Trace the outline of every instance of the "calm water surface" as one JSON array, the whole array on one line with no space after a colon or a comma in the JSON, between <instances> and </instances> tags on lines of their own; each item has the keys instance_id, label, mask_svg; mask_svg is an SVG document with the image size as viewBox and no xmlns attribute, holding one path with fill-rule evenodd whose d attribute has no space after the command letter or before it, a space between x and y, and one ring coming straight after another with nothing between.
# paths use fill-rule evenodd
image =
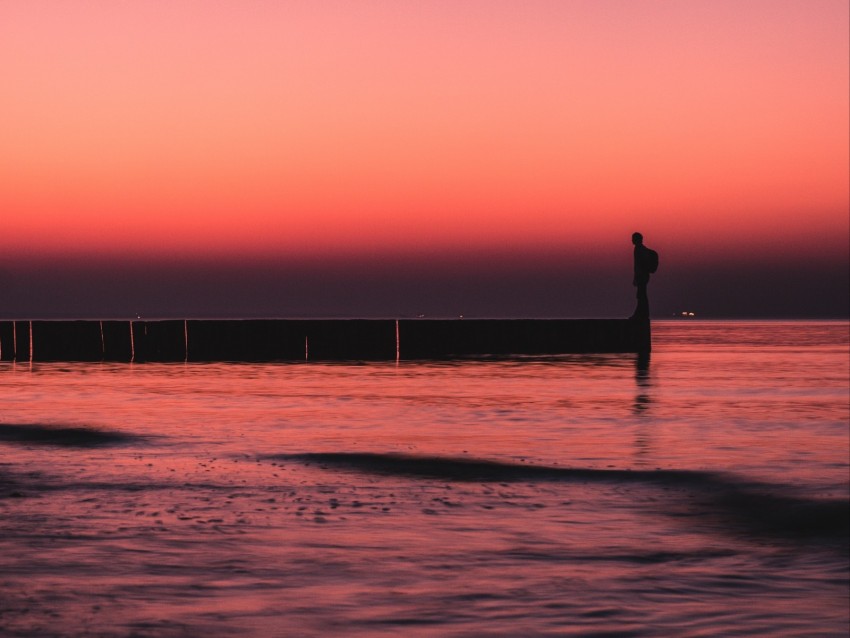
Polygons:
<instances>
[{"instance_id":1,"label":"calm water surface","mask_svg":"<svg viewBox=\"0 0 850 638\"><path fill-rule=\"evenodd\" d=\"M440 363L298 364L0 364L0 634L11 636L263 636L338 635L484 636L588 635L645 636L842 636L848 633L848 520L850 432L848 323L670 323L654 325L655 350L648 364L629 354Z\"/></svg>"}]
</instances>

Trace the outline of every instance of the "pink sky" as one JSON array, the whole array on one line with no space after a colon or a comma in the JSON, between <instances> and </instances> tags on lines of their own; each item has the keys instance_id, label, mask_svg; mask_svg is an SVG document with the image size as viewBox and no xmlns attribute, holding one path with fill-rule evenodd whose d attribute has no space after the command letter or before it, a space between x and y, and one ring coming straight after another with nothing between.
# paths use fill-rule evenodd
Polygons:
<instances>
[{"instance_id":1,"label":"pink sky","mask_svg":"<svg viewBox=\"0 0 850 638\"><path fill-rule=\"evenodd\" d=\"M711 240L735 243L754 234L828 237L848 232L848 5L844 0L663 2L259 2L219 3L178 1L37 3L12 0L0 6L0 65L5 134L0 153L4 243L15 252L146 250L205 252L253 250L313 253L482 244L561 245L619 235L636 225L667 243Z\"/></svg>"},{"instance_id":2,"label":"pink sky","mask_svg":"<svg viewBox=\"0 0 850 638\"><path fill-rule=\"evenodd\" d=\"M588 0L344 1L58 0L51 2L7 0L0 4L0 103L3 108L0 159L3 260L64 256L259 258L280 255L308 261L407 254L437 256L464 248L529 255L588 250L614 255L636 228L677 262L694 264L722 260L847 259L850 155L850 13L846 0Z\"/></svg>"}]
</instances>

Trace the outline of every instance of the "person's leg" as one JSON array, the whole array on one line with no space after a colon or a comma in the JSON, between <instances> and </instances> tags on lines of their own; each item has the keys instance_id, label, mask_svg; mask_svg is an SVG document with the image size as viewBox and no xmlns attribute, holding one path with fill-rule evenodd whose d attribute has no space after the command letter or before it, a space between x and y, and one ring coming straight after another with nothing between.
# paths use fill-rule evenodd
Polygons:
<instances>
[{"instance_id":1,"label":"person's leg","mask_svg":"<svg viewBox=\"0 0 850 638\"><path fill-rule=\"evenodd\" d=\"M637 286L637 305L632 318L639 319L647 319L649 316L649 307L648 302L647 287L646 283L639 283Z\"/></svg>"}]
</instances>

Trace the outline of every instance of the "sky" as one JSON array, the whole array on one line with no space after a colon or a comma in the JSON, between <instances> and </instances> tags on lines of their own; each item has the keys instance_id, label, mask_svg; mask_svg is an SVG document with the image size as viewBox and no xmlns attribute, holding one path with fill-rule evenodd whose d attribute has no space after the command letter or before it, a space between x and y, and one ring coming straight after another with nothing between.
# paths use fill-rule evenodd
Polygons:
<instances>
[{"instance_id":1,"label":"sky","mask_svg":"<svg viewBox=\"0 0 850 638\"><path fill-rule=\"evenodd\" d=\"M2 0L0 15L0 318L273 316L627 316L633 309L630 233L640 230L662 260L649 288L653 317L690 310L703 317L848 317L850 306L850 7L846 0L298 0Z\"/></svg>"}]
</instances>

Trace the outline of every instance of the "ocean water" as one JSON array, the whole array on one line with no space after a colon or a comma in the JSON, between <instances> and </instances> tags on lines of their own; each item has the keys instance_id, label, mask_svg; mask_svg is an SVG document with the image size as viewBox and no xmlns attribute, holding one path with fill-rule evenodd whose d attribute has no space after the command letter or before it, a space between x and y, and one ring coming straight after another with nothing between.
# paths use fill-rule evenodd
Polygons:
<instances>
[{"instance_id":1,"label":"ocean water","mask_svg":"<svg viewBox=\"0 0 850 638\"><path fill-rule=\"evenodd\" d=\"M0 364L0 636L846 636L850 627L848 520L850 493L850 329L847 322L682 322L654 323L654 352L648 362L631 355L587 355L445 362L228 364Z\"/></svg>"}]
</instances>

